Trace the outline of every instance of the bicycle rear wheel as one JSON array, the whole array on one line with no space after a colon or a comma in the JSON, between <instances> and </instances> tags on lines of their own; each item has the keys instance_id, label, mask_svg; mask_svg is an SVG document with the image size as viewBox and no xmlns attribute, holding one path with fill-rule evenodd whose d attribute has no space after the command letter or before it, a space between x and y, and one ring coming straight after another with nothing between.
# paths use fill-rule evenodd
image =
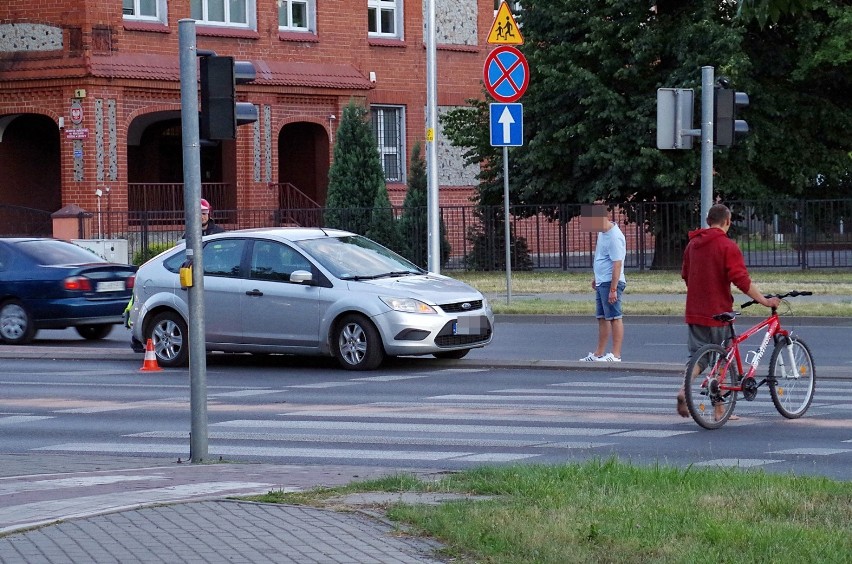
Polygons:
<instances>
[{"instance_id":1,"label":"bicycle rear wheel","mask_svg":"<svg viewBox=\"0 0 852 564\"><path fill-rule=\"evenodd\" d=\"M710 344L702 347L692 356L687 366L684 381L684 389L688 411L696 423L705 429L717 429L725 424L733 412L736 401L736 392L721 389L722 385L729 386L734 385L736 378L736 368L731 366L726 357L726 350L718 345Z\"/></svg>"},{"instance_id":2,"label":"bicycle rear wheel","mask_svg":"<svg viewBox=\"0 0 852 564\"><path fill-rule=\"evenodd\" d=\"M787 345L777 345L773 351L770 362L769 373L769 389L774 404L778 412L786 418L793 419L801 417L808 409L812 401L815 387L815 375L812 355L807 345L797 337L791 335L789 349L792 356L792 367Z\"/></svg>"}]
</instances>

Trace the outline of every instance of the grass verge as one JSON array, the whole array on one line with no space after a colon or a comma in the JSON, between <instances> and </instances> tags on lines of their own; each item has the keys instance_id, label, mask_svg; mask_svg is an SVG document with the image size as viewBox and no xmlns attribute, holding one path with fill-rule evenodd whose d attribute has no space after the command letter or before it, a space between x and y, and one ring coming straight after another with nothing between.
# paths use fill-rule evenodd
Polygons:
<instances>
[{"instance_id":1,"label":"grass verge","mask_svg":"<svg viewBox=\"0 0 852 564\"><path fill-rule=\"evenodd\" d=\"M852 269L838 270L780 271L752 271L751 277L761 290L768 293L779 293L792 290L811 291L816 294L846 296L852 295ZM583 293L591 291L592 270L585 272L562 272L544 271L512 273L512 292L525 293ZM679 272L667 271L651 271L639 272L627 271L628 292L658 294L686 294L686 288ZM506 272L447 272L448 275L468 283L485 293L506 293Z\"/></svg>"},{"instance_id":2,"label":"grass verge","mask_svg":"<svg viewBox=\"0 0 852 564\"><path fill-rule=\"evenodd\" d=\"M503 299L491 299L491 306L497 314L594 315L594 296L591 290L591 272L547 272L521 272L512 274L513 301L507 304L505 299L506 285L505 272L451 272L451 276L469 284L486 294L504 294ZM814 271L758 271L753 273L753 280L765 293L783 293L791 290L810 291L818 295L837 296L837 300L830 302L809 302L806 298L790 300L789 307L779 309L782 315L826 317L852 317L852 270ZM667 271L627 272L628 287L624 297L623 308L625 316L648 315L683 316L683 301L677 300L672 302L644 301L640 294L659 294L685 297L686 288L678 272ZM536 294L560 294L588 294L589 299L584 301L536 298ZM742 310L743 315L755 317L765 315L767 311L758 306ZM732 289L736 306L748 299L736 289Z\"/></svg>"},{"instance_id":3,"label":"grass verge","mask_svg":"<svg viewBox=\"0 0 852 564\"><path fill-rule=\"evenodd\" d=\"M495 497L486 501L456 501L435 505L393 504L385 508L387 516L415 534L437 538L445 544L444 556L478 563L647 562L848 562L852 549L852 484L822 478L773 475L758 471L656 467L643 468L611 460L553 466L486 467L450 475L436 482L424 482L404 474L340 487L292 494L276 492L251 498L256 501L324 506L329 499L353 492L450 492Z\"/></svg>"}]
</instances>

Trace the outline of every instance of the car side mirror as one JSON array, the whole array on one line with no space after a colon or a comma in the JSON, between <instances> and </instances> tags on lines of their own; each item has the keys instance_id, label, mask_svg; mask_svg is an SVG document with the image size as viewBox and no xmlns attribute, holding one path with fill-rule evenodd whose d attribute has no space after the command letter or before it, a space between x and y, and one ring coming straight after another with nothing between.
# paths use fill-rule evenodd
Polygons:
<instances>
[{"instance_id":1,"label":"car side mirror","mask_svg":"<svg viewBox=\"0 0 852 564\"><path fill-rule=\"evenodd\" d=\"M290 282L296 284L305 284L309 285L313 282L313 277L311 272L303 270L296 270L290 274Z\"/></svg>"}]
</instances>

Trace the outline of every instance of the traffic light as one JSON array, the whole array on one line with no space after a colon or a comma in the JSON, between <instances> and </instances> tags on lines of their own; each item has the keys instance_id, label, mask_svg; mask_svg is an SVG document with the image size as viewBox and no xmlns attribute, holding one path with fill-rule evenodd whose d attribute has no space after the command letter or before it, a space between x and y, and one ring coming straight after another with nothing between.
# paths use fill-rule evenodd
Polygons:
<instances>
[{"instance_id":1,"label":"traffic light","mask_svg":"<svg viewBox=\"0 0 852 564\"><path fill-rule=\"evenodd\" d=\"M255 104L235 101L235 85L254 81L256 77L255 69L251 61L235 61L232 57L218 56L203 56L200 62L201 92L200 138L210 140L236 139L236 126L253 123L259 118Z\"/></svg>"},{"instance_id":2,"label":"traffic light","mask_svg":"<svg viewBox=\"0 0 852 564\"><path fill-rule=\"evenodd\" d=\"M744 92L735 92L733 89L718 86L714 87L714 112L713 135L714 145L724 147L734 145L736 133L747 133L749 129L746 121L736 119L738 110L749 105L748 95Z\"/></svg>"}]
</instances>

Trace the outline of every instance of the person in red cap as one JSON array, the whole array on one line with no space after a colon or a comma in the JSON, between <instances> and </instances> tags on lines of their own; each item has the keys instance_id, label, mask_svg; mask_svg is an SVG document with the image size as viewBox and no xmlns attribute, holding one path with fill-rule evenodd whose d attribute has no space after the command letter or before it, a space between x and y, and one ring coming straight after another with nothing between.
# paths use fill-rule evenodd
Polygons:
<instances>
[{"instance_id":1,"label":"person in red cap","mask_svg":"<svg viewBox=\"0 0 852 564\"><path fill-rule=\"evenodd\" d=\"M202 236L207 235L224 232L226 230L214 222L211 217L212 209L208 201L202 198L200 201L201 207L201 218Z\"/></svg>"},{"instance_id":2,"label":"person in red cap","mask_svg":"<svg viewBox=\"0 0 852 564\"><path fill-rule=\"evenodd\" d=\"M226 230L223 227L217 224L211 219L212 209L208 201L202 198L200 201L201 211L201 218L202 236L218 233L222 233ZM181 239L186 239L186 233L184 233Z\"/></svg>"}]
</instances>

